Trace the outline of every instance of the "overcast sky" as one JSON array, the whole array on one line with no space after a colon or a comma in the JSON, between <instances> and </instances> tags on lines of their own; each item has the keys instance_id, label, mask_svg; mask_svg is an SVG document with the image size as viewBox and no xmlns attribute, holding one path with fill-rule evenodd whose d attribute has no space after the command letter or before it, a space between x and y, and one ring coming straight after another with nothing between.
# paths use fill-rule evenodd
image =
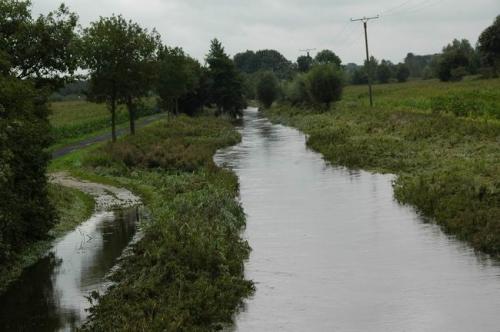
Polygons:
<instances>
[{"instance_id":1,"label":"overcast sky","mask_svg":"<svg viewBox=\"0 0 500 332\"><path fill-rule=\"evenodd\" d=\"M78 0L65 0L66 4L79 15L83 27L100 16L108 16L114 13L133 20L150 29L156 28L168 46L180 46L193 57L203 60L212 38L216 37L221 40L228 53L232 55L240 51L270 48L278 50L293 61L301 54L299 50L309 48L334 50L342 59L343 63L353 62L362 63L364 55L364 44L362 24L348 22L351 17L382 15L380 19L369 22L369 38L371 54L378 59L386 58L399 63L409 51L418 54L436 53L454 38L467 38L474 46L481 31L493 22L496 15L500 15L500 0L289 0ZM46 13L59 5L61 0L32 0L34 14Z\"/></svg>"}]
</instances>

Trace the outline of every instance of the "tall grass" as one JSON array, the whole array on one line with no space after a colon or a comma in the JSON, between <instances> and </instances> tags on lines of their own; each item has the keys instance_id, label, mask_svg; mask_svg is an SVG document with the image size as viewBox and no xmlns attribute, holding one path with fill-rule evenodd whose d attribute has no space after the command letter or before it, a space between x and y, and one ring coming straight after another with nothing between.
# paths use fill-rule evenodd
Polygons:
<instances>
[{"instance_id":1,"label":"tall grass","mask_svg":"<svg viewBox=\"0 0 500 332\"><path fill-rule=\"evenodd\" d=\"M283 105L271 109L267 113L272 119L298 127L309 135L308 145L320 152L331 162L353 168L363 168L379 172L388 172L400 175L395 183L395 195L400 202L411 204L441 225L444 230L470 243L473 247L495 255L500 255L500 122L487 115L483 116L478 114L472 118L455 115L453 109L449 112L433 112L431 108L431 98L445 98L450 94L466 95L481 86L489 91L500 84L500 80L472 81L459 83L413 82L405 84L376 86L376 107L372 109L366 107L365 96L356 86L346 89L346 99L328 112L319 113L314 110L305 110ZM478 94L481 102L500 105L500 90L496 90L494 99L483 98ZM416 103L411 107L410 100Z\"/></svg>"}]
</instances>

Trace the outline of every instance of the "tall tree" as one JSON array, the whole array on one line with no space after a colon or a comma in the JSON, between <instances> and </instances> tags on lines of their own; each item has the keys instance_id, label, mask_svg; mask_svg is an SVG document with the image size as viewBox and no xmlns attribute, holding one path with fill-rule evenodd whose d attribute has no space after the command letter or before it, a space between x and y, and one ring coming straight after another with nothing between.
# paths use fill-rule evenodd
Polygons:
<instances>
[{"instance_id":1,"label":"tall tree","mask_svg":"<svg viewBox=\"0 0 500 332\"><path fill-rule=\"evenodd\" d=\"M499 73L500 71L500 15L496 17L496 18L493 24L484 30L481 34L478 41L478 49L482 58L483 63L493 68L494 72Z\"/></svg>"},{"instance_id":2,"label":"tall tree","mask_svg":"<svg viewBox=\"0 0 500 332\"><path fill-rule=\"evenodd\" d=\"M208 65L208 73L210 81L210 101L216 105L218 114L225 113L235 117L239 115L246 105L243 95L243 84L242 79L238 72L233 62L225 52L221 43L217 39L211 40L211 46L209 52L206 57L206 61Z\"/></svg>"},{"instance_id":3,"label":"tall tree","mask_svg":"<svg viewBox=\"0 0 500 332\"><path fill-rule=\"evenodd\" d=\"M178 100L187 92L189 76L189 70L186 56L181 48L175 48L163 47L159 54L159 77L157 90L161 100L161 104L163 108L172 110L176 115L179 111Z\"/></svg>"},{"instance_id":4,"label":"tall tree","mask_svg":"<svg viewBox=\"0 0 500 332\"><path fill-rule=\"evenodd\" d=\"M81 46L81 51L84 67L90 70L90 94L92 99L98 102L106 102L111 112L112 132L112 140L116 142L116 108L119 103L125 103L129 111L131 133L135 131L134 118L135 101L140 97L144 95L151 89L154 82L154 63L157 46L159 42L159 37L155 31L150 33L135 23L126 20L121 16L113 16L106 18L101 17L99 21L91 23L90 27L84 30Z\"/></svg>"},{"instance_id":5,"label":"tall tree","mask_svg":"<svg viewBox=\"0 0 500 332\"><path fill-rule=\"evenodd\" d=\"M50 141L50 125L48 120L47 95L62 83L76 69L76 57L72 49L77 35L74 30L77 23L77 17L63 6L50 14L33 19L31 13L31 3L27 1L0 0L0 198L0 274L4 275L9 262L27 245L34 241L47 238L47 232L54 224L57 218L47 195L46 167L50 157L47 151Z\"/></svg>"},{"instance_id":6,"label":"tall tree","mask_svg":"<svg viewBox=\"0 0 500 332\"><path fill-rule=\"evenodd\" d=\"M319 64L333 64L340 68L341 64L341 60L333 51L326 49L321 51L317 54L315 58L315 62Z\"/></svg>"},{"instance_id":7,"label":"tall tree","mask_svg":"<svg viewBox=\"0 0 500 332\"><path fill-rule=\"evenodd\" d=\"M452 43L443 48L443 53L440 55L438 63L438 75L441 81L457 81L462 79L466 74L474 72L474 62L475 52L468 41L467 39L459 40L455 39Z\"/></svg>"},{"instance_id":8,"label":"tall tree","mask_svg":"<svg viewBox=\"0 0 500 332\"><path fill-rule=\"evenodd\" d=\"M343 88L343 78L339 69L334 65L318 65L313 67L307 75L306 80L309 93L314 101L320 104L325 104L327 108L331 103L341 99Z\"/></svg>"},{"instance_id":9,"label":"tall tree","mask_svg":"<svg viewBox=\"0 0 500 332\"><path fill-rule=\"evenodd\" d=\"M308 55L302 55L297 58L297 67L300 73L301 72L308 72L310 69L313 63L313 59Z\"/></svg>"}]
</instances>

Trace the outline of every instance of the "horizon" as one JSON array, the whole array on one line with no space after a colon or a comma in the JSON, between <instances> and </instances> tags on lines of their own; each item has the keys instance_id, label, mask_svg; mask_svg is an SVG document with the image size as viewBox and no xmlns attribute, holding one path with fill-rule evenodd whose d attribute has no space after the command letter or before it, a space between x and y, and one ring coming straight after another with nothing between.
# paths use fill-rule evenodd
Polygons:
<instances>
[{"instance_id":1,"label":"horizon","mask_svg":"<svg viewBox=\"0 0 500 332\"><path fill-rule=\"evenodd\" d=\"M351 18L380 15L380 19L368 22L370 54L379 60L384 59L397 63L402 61L408 53L419 55L440 53L443 47L455 39L467 39L474 47L481 32L492 23L500 11L500 2L493 0L479 0L473 3L462 0L453 3L449 0L384 0L374 4L369 1L337 1L334 5L325 0L315 0L304 5L298 0L287 2L279 0L271 4L260 1L245 3L241 1L217 0L210 4L197 0L186 1L172 0L167 2L159 0L146 0L141 2L110 0L95 6L89 5L89 1L69 0L64 2L72 12L76 12L80 18L79 23L84 27L101 16L119 15L136 22L150 30L157 29L166 45L182 47L185 52L203 63L211 39L218 38L230 56L249 50L275 49L293 62L302 54L301 49L316 48L312 55L323 49L330 49L340 56L344 64L351 63L362 64L365 58L363 28L361 22L350 22ZM55 9L62 2L51 0L32 1L34 15L44 14Z\"/></svg>"}]
</instances>

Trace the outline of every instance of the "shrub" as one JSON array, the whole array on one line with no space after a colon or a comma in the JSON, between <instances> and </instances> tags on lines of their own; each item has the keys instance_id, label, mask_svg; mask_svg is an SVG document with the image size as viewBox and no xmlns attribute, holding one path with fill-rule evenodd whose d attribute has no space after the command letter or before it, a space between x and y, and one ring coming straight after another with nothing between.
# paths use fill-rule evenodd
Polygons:
<instances>
[{"instance_id":1,"label":"shrub","mask_svg":"<svg viewBox=\"0 0 500 332\"><path fill-rule=\"evenodd\" d=\"M310 72L307 75L307 88L312 100L320 104L324 104L328 107L333 102L340 100L341 98L343 86L343 79L341 73L332 66L330 65L320 65L312 68Z\"/></svg>"},{"instance_id":2,"label":"shrub","mask_svg":"<svg viewBox=\"0 0 500 332\"><path fill-rule=\"evenodd\" d=\"M260 75L256 87L256 95L258 100L265 108L269 108L272 104L279 96L279 83L276 77L273 72L265 72Z\"/></svg>"}]
</instances>

